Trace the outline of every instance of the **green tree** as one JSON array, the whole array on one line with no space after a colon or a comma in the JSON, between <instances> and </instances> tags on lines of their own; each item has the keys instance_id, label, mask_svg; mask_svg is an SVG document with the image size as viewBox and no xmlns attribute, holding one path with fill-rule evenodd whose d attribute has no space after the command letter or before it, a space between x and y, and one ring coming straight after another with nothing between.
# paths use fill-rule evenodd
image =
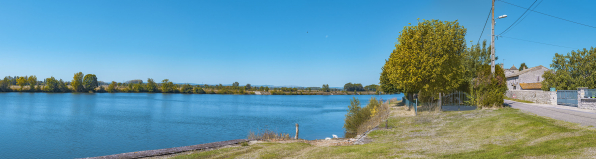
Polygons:
<instances>
[{"instance_id":1,"label":"green tree","mask_svg":"<svg viewBox=\"0 0 596 159\"><path fill-rule=\"evenodd\" d=\"M109 86L108 85L107 92L112 93L116 92L117 83L114 81L113 80Z\"/></svg>"},{"instance_id":2,"label":"green tree","mask_svg":"<svg viewBox=\"0 0 596 159\"><path fill-rule=\"evenodd\" d=\"M270 89L267 85L264 89L267 93Z\"/></svg>"},{"instance_id":3,"label":"green tree","mask_svg":"<svg viewBox=\"0 0 596 159\"><path fill-rule=\"evenodd\" d=\"M372 84L370 85L368 85L364 87L365 90L370 91L376 91L379 86L380 85Z\"/></svg>"},{"instance_id":4,"label":"green tree","mask_svg":"<svg viewBox=\"0 0 596 159\"><path fill-rule=\"evenodd\" d=\"M436 92L444 92L457 89L464 80L462 79L465 69L461 63L462 56L465 51L466 47L465 41L466 29L456 21L451 22L447 21L429 20L424 20L415 26L405 26L398 38L398 41L393 51L383 67L380 79L384 91L390 93L397 92L418 93L419 91Z\"/></svg>"},{"instance_id":5,"label":"green tree","mask_svg":"<svg viewBox=\"0 0 596 159\"><path fill-rule=\"evenodd\" d=\"M83 85L85 90L88 91L93 91L98 87L98 83L96 75L92 74L88 74L84 76Z\"/></svg>"},{"instance_id":6,"label":"green tree","mask_svg":"<svg viewBox=\"0 0 596 159\"><path fill-rule=\"evenodd\" d=\"M331 91L329 85L327 84L325 84L323 85L321 90L324 92L330 92Z\"/></svg>"},{"instance_id":7,"label":"green tree","mask_svg":"<svg viewBox=\"0 0 596 159\"><path fill-rule=\"evenodd\" d=\"M203 90L204 89L198 86L197 86L193 88L193 93L198 94L204 94L207 93Z\"/></svg>"},{"instance_id":8,"label":"green tree","mask_svg":"<svg viewBox=\"0 0 596 159\"><path fill-rule=\"evenodd\" d=\"M192 94L193 92L193 87L189 84L184 84L183 86L182 84L182 88L181 92L187 94Z\"/></svg>"},{"instance_id":9,"label":"green tree","mask_svg":"<svg viewBox=\"0 0 596 159\"><path fill-rule=\"evenodd\" d=\"M19 77L17 80L17 85L21 86L20 87L20 91L24 90L23 89L23 86L26 85L27 85L27 81L25 77Z\"/></svg>"},{"instance_id":10,"label":"green tree","mask_svg":"<svg viewBox=\"0 0 596 159\"><path fill-rule=\"evenodd\" d=\"M140 83L134 83L136 84L132 84L132 91L136 92L137 93L143 92L145 91L144 86L144 84Z\"/></svg>"},{"instance_id":11,"label":"green tree","mask_svg":"<svg viewBox=\"0 0 596 159\"><path fill-rule=\"evenodd\" d=\"M37 77L35 76L29 76L28 81L28 82L30 86L30 91L35 91L36 89L37 81Z\"/></svg>"},{"instance_id":12,"label":"green tree","mask_svg":"<svg viewBox=\"0 0 596 159\"><path fill-rule=\"evenodd\" d=\"M156 92L157 92L157 85L152 78L148 78L147 83L147 91L151 93Z\"/></svg>"},{"instance_id":13,"label":"green tree","mask_svg":"<svg viewBox=\"0 0 596 159\"><path fill-rule=\"evenodd\" d=\"M477 76L477 72L482 69L483 65L489 65L491 62L490 54L491 56L490 49L491 51L490 45L487 45L487 41L485 40L480 44L478 43L466 49L464 53L464 57L462 59L462 64L464 65L465 69L465 75L464 77L465 81L470 81ZM498 56L496 56L494 60L498 60Z\"/></svg>"},{"instance_id":14,"label":"green tree","mask_svg":"<svg viewBox=\"0 0 596 159\"><path fill-rule=\"evenodd\" d=\"M65 82L61 79L58 81L59 87L59 89L60 91L65 93L70 91L70 90Z\"/></svg>"},{"instance_id":15,"label":"green tree","mask_svg":"<svg viewBox=\"0 0 596 159\"><path fill-rule=\"evenodd\" d=\"M4 77L4 79L0 81L0 92L9 92L13 90L11 88L10 90L11 83L10 79L8 77Z\"/></svg>"},{"instance_id":16,"label":"green tree","mask_svg":"<svg viewBox=\"0 0 596 159\"><path fill-rule=\"evenodd\" d=\"M170 93L174 91L174 87L175 87L173 83L170 81L168 80L170 79L165 79L161 81L163 82L161 84L162 92L163 93Z\"/></svg>"},{"instance_id":17,"label":"green tree","mask_svg":"<svg viewBox=\"0 0 596 159\"><path fill-rule=\"evenodd\" d=\"M248 90L252 89L252 88L251 84L246 84L245 89Z\"/></svg>"},{"instance_id":18,"label":"green tree","mask_svg":"<svg viewBox=\"0 0 596 159\"><path fill-rule=\"evenodd\" d=\"M44 91L49 92L60 92L60 82L53 77L49 77L51 78L46 78L45 82L46 86L44 89Z\"/></svg>"},{"instance_id":19,"label":"green tree","mask_svg":"<svg viewBox=\"0 0 596 159\"><path fill-rule=\"evenodd\" d=\"M83 82L83 78L84 76L82 72L77 72L79 73L75 73L73 79L71 83L71 87L72 86L74 91L77 92L83 92L84 90Z\"/></svg>"},{"instance_id":20,"label":"green tree","mask_svg":"<svg viewBox=\"0 0 596 159\"><path fill-rule=\"evenodd\" d=\"M552 69L551 71L547 71L543 74L542 89L546 91L552 87L558 90L577 90L577 87L587 87L590 89L596 88L596 48L592 47L589 50L585 48L582 50L573 50L565 55L556 53L550 66Z\"/></svg>"},{"instance_id":21,"label":"green tree","mask_svg":"<svg viewBox=\"0 0 596 159\"><path fill-rule=\"evenodd\" d=\"M524 63L526 62L522 63L521 63L519 68L517 69L520 71L525 70L523 69L528 69L527 65Z\"/></svg>"},{"instance_id":22,"label":"green tree","mask_svg":"<svg viewBox=\"0 0 596 159\"><path fill-rule=\"evenodd\" d=\"M347 91L364 91L364 87L363 89L362 84L358 83L352 84L350 81L348 84L347 82L344 86L344 90Z\"/></svg>"}]
</instances>

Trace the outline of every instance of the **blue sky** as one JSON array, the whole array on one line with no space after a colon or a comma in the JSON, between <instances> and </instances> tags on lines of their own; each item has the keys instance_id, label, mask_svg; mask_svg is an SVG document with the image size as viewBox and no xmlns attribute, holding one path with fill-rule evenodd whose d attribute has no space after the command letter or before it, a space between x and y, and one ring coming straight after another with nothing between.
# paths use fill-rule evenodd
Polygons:
<instances>
[{"instance_id":1,"label":"blue sky","mask_svg":"<svg viewBox=\"0 0 596 159\"><path fill-rule=\"evenodd\" d=\"M165 78L180 83L230 84L237 80L240 84L318 86L328 84L333 87L339 87L348 82L361 83L365 85L378 83L381 68L393 49L400 31L409 23L415 24L417 19L457 20L468 29L466 40L477 42L491 6L491 0L445 1L283 1L147 1L0 1L0 76L36 75L40 79L52 76L70 81L75 72L96 74L101 81L121 81L152 78L159 82ZM596 29L545 16L529 11L525 19L504 36L564 46L578 49L595 46ZM555 53L567 53L573 49L533 43L507 38L500 38L496 41L497 55L507 67L525 62L530 66L549 66ZM596 1L568 1L538 0L537 11L586 24L596 27L596 12L591 7L596 6ZM500 33L517 19L525 10L497 1L495 15L508 14L507 18L497 20L496 34ZM520 6L529 7L535 0L507 0ZM481 39L490 39L490 22Z\"/></svg>"}]
</instances>

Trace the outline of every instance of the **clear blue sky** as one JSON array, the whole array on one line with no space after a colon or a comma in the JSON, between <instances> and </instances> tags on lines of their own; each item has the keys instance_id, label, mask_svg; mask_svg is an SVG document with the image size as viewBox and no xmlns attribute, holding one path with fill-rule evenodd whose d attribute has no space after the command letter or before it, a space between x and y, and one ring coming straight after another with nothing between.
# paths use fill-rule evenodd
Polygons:
<instances>
[{"instance_id":1,"label":"clear blue sky","mask_svg":"<svg viewBox=\"0 0 596 159\"><path fill-rule=\"evenodd\" d=\"M477 42L491 6L491 0L445 1L292 1L150 1L146 0L128 1L0 1L0 76L36 75L40 79L52 76L70 81L75 72L96 74L101 81L119 81L153 78L157 81L167 78L178 83L230 84L237 80L240 84L318 86L329 84L333 87L339 87L348 82L361 83L365 85L378 83L381 68L393 49L400 31L409 23L415 24L417 19L457 20L468 29L466 40ZM595 45L596 29L553 18L529 11L526 18L505 36L577 48L588 48ZM530 66L549 66L555 53L567 53L572 49L501 38L496 42L497 54L507 67L525 62ZM535 10L596 27L596 1L564 1L544 0ZM496 34L500 33L517 19L525 10L500 2L496 2L496 15L508 14L508 18L497 20ZM507 0L528 8L535 0ZM489 40L490 35L490 22L481 38Z\"/></svg>"}]
</instances>

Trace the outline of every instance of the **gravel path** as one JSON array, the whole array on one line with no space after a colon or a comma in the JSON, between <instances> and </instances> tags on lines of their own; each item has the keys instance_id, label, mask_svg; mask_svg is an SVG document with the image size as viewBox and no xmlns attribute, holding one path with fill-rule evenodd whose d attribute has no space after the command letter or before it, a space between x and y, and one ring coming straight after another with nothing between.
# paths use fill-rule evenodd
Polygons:
<instances>
[{"instance_id":1,"label":"gravel path","mask_svg":"<svg viewBox=\"0 0 596 159\"><path fill-rule=\"evenodd\" d=\"M555 105L534 104L515 102L516 101L505 100L505 104L509 105L513 108L520 109L520 110L528 112L541 116L549 117L554 119L561 120L569 122L578 123L585 126L596 126L596 111L590 110L581 109L574 107Z\"/></svg>"}]
</instances>

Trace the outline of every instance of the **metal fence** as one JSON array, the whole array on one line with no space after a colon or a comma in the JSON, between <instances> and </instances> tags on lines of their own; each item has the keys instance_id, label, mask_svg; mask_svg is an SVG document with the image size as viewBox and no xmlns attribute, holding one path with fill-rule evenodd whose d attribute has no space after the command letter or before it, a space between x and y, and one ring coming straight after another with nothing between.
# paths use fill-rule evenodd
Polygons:
<instances>
[{"instance_id":1,"label":"metal fence","mask_svg":"<svg viewBox=\"0 0 596 159\"><path fill-rule=\"evenodd\" d=\"M477 108L477 107L470 104L470 96L468 93L459 91L452 91L454 92L444 94L441 99L441 110L444 111L454 111L473 110Z\"/></svg>"},{"instance_id":2,"label":"metal fence","mask_svg":"<svg viewBox=\"0 0 596 159\"><path fill-rule=\"evenodd\" d=\"M417 112L422 111L458 111L473 110L478 107L471 105L469 101L470 101L469 94L459 91L454 91L449 93L443 93L440 98L432 98L424 100L420 100L410 97L402 97L402 101L409 109L413 109Z\"/></svg>"},{"instance_id":3,"label":"metal fence","mask_svg":"<svg viewBox=\"0 0 596 159\"><path fill-rule=\"evenodd\" d=\"M588 89L585 91L584 98L596 98L596 89Z\"/></svg>"},{"instance_id":4,"label":"metal fence","mask_svg":"<svg viewBox=\"0 0 596 159\"><path fill-rule=\"evenodd\" d=\"M577 107L578 105L578 91L576 90L558 90L557 93L557 104L559 105L563 105Z\"/></svg>"}]
</instances>

